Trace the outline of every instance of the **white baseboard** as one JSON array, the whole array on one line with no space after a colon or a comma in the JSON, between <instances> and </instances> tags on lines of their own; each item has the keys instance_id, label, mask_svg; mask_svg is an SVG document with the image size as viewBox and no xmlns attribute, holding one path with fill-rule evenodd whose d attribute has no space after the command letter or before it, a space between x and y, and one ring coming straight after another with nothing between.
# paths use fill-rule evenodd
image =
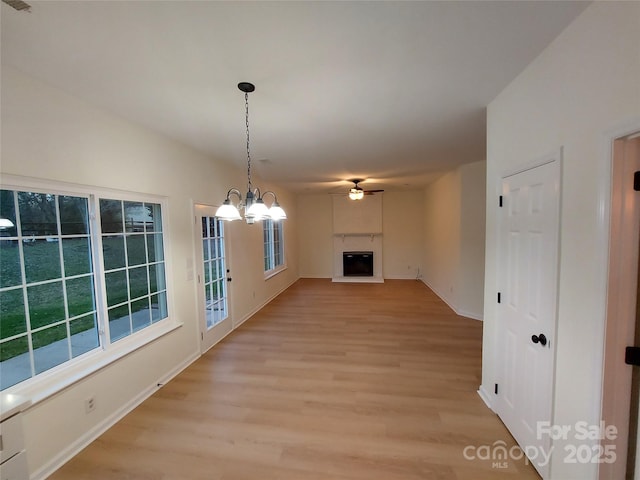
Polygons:
<instances>
[{"instance_id":1,"label":"white baseboard","mask_svg":"<svg viewBox=\"0 0 640 480\"><path fill-rule=\"evenodd\" d=\"M195 352L171 370L164 376L146 388L124 405L65 448L39 469L30 475L30 480L43 480L51 475L86 447L157 391L164 385L180 373L200 357L199 352Z\"/></svg>"},{"instance_id":2,"label":"white baseboard","mask_svg":"<svg viewBox=\"0 0 640 480\"><path fill-rule=\"evenodd\" d=\"M254 308L241 319L234 324L233 331L254 315L268 304L283 292L294 284L300 277L298 277L282 288L262 303Z\"/></svg>"},{"instance_id":3,"label":"white baseboard","mask_svg":"<svg viewBox=\"0 0 640 480\"><path fill-rule=\"evenodd\" d=\"M490 394L486 390L482 384L477 391L478 394L489 409L495 412L492 406L491 398L492 398Z\"/></svg>"},{"instance_id":4,"label":"white baseboard","mask_svg":"<svg viewBox=\"0 0 640 480\"><path fill-rule=\"evenodd\" d=\"M468 318L480 321L483 321L483 315L467 311L459 308L443 294L431 285L425 279L421 279L424 284L430 289L458 315Z\"/></svg>"}]
</instances>

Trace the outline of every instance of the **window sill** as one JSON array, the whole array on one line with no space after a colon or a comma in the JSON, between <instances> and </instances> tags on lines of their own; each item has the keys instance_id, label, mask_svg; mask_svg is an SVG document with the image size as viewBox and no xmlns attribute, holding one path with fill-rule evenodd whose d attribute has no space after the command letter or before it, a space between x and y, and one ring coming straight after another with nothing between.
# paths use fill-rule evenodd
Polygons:
<instances>
[{"instance_id":1,"label":"window sill","mask_svg":"<svg viewBox=\"0 0 640 480\"><path fill-rule=\"evenodd\" d=\"M6 389L2 393L22 396L30 400L32 406L44 400L135 351L151 343L182 326L182 322L172 321L167 319L112 344L108 351L100 349L88 353L69 364L63 364L28 380Z\"/></svg>"},{"instance_id":2,"label":"window sill","mask_svg":"<svg viewBox=\"0 0 640 480\"><path fill-rule=\"evenodd\" d=\"M287 269L287 265L283 265L273 269L265 272L264 277L265 281L275 276L281 272L286 270Z\"/></svg>"}]
</instances>

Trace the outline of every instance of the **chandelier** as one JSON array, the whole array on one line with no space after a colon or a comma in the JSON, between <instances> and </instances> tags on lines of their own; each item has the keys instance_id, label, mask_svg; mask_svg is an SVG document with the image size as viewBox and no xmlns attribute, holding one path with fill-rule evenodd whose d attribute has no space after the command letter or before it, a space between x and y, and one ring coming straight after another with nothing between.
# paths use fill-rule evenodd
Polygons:
<instances>
[{"instance_id":1,"label":"chandelier","mask_svg":"<svg viewBox=\"0 0 640 480\"><path fill-rule=\"evenodd\" d=\"M256 221L266 219L270 219L275 221L287 218L285 212L278 203L276 194L271 191L265 191L263 194L258 187L254 188L251 179L251 161L250 150L249 117L248 94L255 90L255 86L247 82L240 82L238 87L245 95L246 144L247 158L247 192L243 201L241 192L236 188L229 189L223 203L217 210L215 216L223 220L231 221L243 219L239 211L244 210L244 218L247 224L252 224ZM264 202L264 198L267 194L273 196L273 202L269 208ZM231 201L231 195L237 196L237 205L234 205Z\"/></svg>"}]
</instances>

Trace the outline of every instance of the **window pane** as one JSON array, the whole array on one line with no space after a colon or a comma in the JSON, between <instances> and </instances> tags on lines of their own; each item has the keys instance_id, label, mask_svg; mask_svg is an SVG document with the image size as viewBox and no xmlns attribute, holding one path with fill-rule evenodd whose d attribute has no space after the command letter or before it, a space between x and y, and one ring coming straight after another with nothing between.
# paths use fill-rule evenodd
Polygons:
<instances>
[{"instance_id":1,"label":"window pane","mask_svg":"<svg viewBox=\"0 0 640 480\"><path fill-rule=\"evenodd\" d=\"M20 258L19 246L17 240L0 240L0 287L5 287L19 285L22 281L21 277Z\"/></svg>"},{"instance_id":2,"label":"window pane","mask_svg":"<svg viewBox=\"0 0 640 480\"><path fill-rule=\"evenodd\" d=\"M133 202L125 201L124 204L125 232L144 232L144 229L148 216L142 202Z\"/></svg>"},{"instance_id":3,"label":"window pane","mask_svg":"<svg viewBox=\"0 0 640 480\"><path fill-rule=\"evenodd\" d=\"M156 295L151 296L152 317L152 321L156 322L167 317L168 316L167 307L167 303L166 294L167 293L163 292Z\"/></svg>"},{"instance_id":4,"label":"window pane","mask_svg":"<svg viewBox=\"0 0 640 480\"><path fill-rule=\"evenodd\" d=\"M27 283L43 281L61 277L60 258L59 249L57 239L55 241L41 240L37 240L33 242L28 242L23 244L24 262L26 278Z\"/></svg>"},{"instance_id":5,"label":"window pane","mask_svg":"<svg viewBox=\"0 0 640 480\"><path fill-rule=\"evenodd\" d=\"M77 278L66 280L67 299L69 315L71 317L77 316L95 310L93 280L91 276Z\"/></svg>"},{"instance_id":6,"label":"window pane","mask_svg":"<svg viewBox=\"0 0 640 480\"><path fill-rule=\"evenodd\" d=\"M133 299L149 294L148 290L147 267L143 266L129 270L129 280L130 298Z\"/></svg>"},{"instance_id":7,"label":"window pane","mask_svg":"<svg viewBox=\"0 0 640 480\"><path fill-rule=\"evenodd\" d=\"M40 285L28 287L27 292L29 304L29 309L31 328L34 329L60 321L65 319L64 299L63 295L62 282L60 281Z\"/></svg>"},{"instance_id":8,"label":"window pane","mask_svg":"<svg viewBox=\"0 0 640 480\"><path fill-rule=\"evenodd\" d=\"M158 263L160 264L150 265L149 268L149 280L150 292L153 293L166 289L164 263Z\"/></svg>"},{"instance_id":9,"label":"window pane","mask_svg":"<svg viewBox=\"0 0 640 480\"><path fill-rule=\"evenodd\" d=\"M162 234L150 234L146 236L147 238L147 245L149 258L148 262L164 261L163 246L163 241Z\"/></svg>"},{"instance_id":10,"label":"window pane","mask_svg":"<svg viewBox=\"0 0 640 480\"><path fill-rule=\"evenodd\" d=\"M105 270L110 270L125 267L125 259L124 236L106 236L102 238L103 249L104 265Z\"/></svg>"},{"instance_id":11,"label":"window pane","mask_svg":"<svg viewBox=\"0 0 640 480\"><path fill-rule=\"evenodd\" d=\"M102 233L119 233L123 232L122 215L122 201L116 200L100 199L100 206L101 228Z\"/></svg>"},{"instance_id":12,"label":"window pane","mask_svg":"<svg viewBox=\"0 0 640 480\"><path fill-rule=\"evenodd\" d=\"M61 324L32 334L35 374L43 372L69 360L69 346L67 338L67 333L66 324Z\"/></svg>"},{"instance_id":13,"label":"window pane","mask_svg":"<svg viewBox=\"0 0 640 480\"><path fill-rule=\"evenodd\" d=\"M95 318L95 314L84 316L70 322L71 342L72 357L76 357L94 349L99 347L99 340L97 327L97 323Z\"/></svg>"},{"instance_id":14,"label":"window pane","mask_svg":"<svg viewBox=\"0 0 640 480\"><path fill-rule=\"evenodd\" d=\"M107 298L107 304L110 306L122 303L128 300L127 291L127 280L125 271L118 271L105 274L105 278Z\"/></svg>"},{"instance_id":15,"label":"window pane","mask_svg":"<svg viewBox=\"0 0 640 480\"><path fill-rule=\"evenodd\" d=\"M138 265L146 263L145 240L143 235L126 235L127 252L128 262L129 266Z\"/></svg>"},{"instance_id":16,"label":"window pane","mask_svg":"<svg viewBox=\"0 0 640 480\"><path fill-rule=\"evenodd\" d=\"M24 305L23 290L21 288L12 290L0 292L0 338L2 339L11 337L18 334L26 332L26 318ZM1 345L0 350L4 350L4 344Z\"/></svg>"},{"instance_id":17,"label":"window pane","mask_svg":"<svg viewBox=\"0 0 640 480\"><path fill-rule=\"evenodd\" d=\"M131 307L132 315L133 330L134 332L143 328L151 324L151 313L149 305L149 297L147 297L133 302Z\"/></svg>"},{"instance_id":18,"label":"window pane","mask_svg":"<svg viewBox=\"0 0 640 480\"><path fill-rule=\"evenodd\" d=\"M149 203L145 203L145 207L147 211L146 232L163 232L162 226L161 207L159 204Z\"/></svg>"},{"instance_id":19,"label":"window pane","mask_svg":"<svg viewBox=\"0 0 640 480\"><path fill-rule=\"evenodd\" d=\"M18 192L18 197L22 235L26 237L33 236L37 236L54 235L58 234L55 195L27 192Z\"/></svg>"},{"instance_id":20,"label":"window pane","mask_svg":"<svg viewBox=\"0 0 640 480\"><path fill-rule=\"evenodd\" d=\"M0 218L9 220L14 225L11 227L5 227L0 229L0 236L7 237L13 237L17 236L17 224L15 210L14 191L8 190L0 190Z\"/></svg>"},{"instance_id":21,"label":"window pane","mask_svg":"<svg viewBox=\"0 0 640 480\"><path fill-rule=\"evenodd\" d=\"M109 326L111 343L126 336L130 335L131 331L129 309L128 305L119 306L109 310L108 314L109 318Z\"/></svg>"},{"instance_id":22,"label":"window pane","mask_svg":"<svg viewBox=\"0 0 640 480\"><path fill-rule=\"evenodd\" d=\"M84 274L92 272L91 254L90 245L90 239L87 237L83 238L66 238L62 240L65 276L72 276Z\"/></svg>"},{"instance_id":23,"label":"window pane","mask_svg":"<svg viewBox=\"0 0 640 480\"><path fill-rule=\"evenodd\" d=\"M0 344L0 389L4 389L16 384L26 379L31 378L31 366L28 351L29 351L28 340L25 336Z\"/></svg>"},{"instance_id":24,"label":"window pane","mask_svg":"<svg viewBox=\"0 0 640 480\"><path fill-rule=\"evenodd\" d=\"M87 203L86 198L68 196L60 196L59 201L61 230L63 235L86 234L89 232L88 224Z\"/></svg>"}]
</instances>

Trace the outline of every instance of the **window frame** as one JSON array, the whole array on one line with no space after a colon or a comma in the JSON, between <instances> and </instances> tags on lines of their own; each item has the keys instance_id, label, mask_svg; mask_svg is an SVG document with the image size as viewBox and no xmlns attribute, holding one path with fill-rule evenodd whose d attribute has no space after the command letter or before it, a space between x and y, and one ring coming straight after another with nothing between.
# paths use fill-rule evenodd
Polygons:
<instances>
[{"instance_id":1,"label":"window frame","mask_svg":"<svg viewBox=\"0 0 640 480\"><path fill-rule=\"evenodd\" d=\"M284 224L282 220L276 221L269 219L263 219L263 262L265 265L264 276L265 280L270 278L287 269L285 250L284 231ZM280 248L279 251L281 263L276 265L275 262L276 256L274 234L274 225L279 224L279 244ZM271 268L267 269L266 266L267 257L269 259Z\"/></svg>"},{"instance_id":2,"label":"window frame","mask_svg":"<svg viewBox=\"0 0 640 480\"><path fill-rule=\"evenodd\" d=\"M169 217L168 197L163 196L98 187L8 175L3 174L0 189L59 195L66 195L88 198L88 210L90 230L92 265L95 284L94 293L99 345L93 349L3 390L2 394L20 395L29 398L33 404L41 401L120 359L132 353L180 327L184 324L177 320L174 310L173 293L173 282L169 273L172 267L170 240L168 233ZM136 202L142 202L159 204L161 209L162 233L164 256L167 317L111 342L109 336L109 323L107 311L102 235L99 212L100 198Z\"/></svg>"}]
</instances>

